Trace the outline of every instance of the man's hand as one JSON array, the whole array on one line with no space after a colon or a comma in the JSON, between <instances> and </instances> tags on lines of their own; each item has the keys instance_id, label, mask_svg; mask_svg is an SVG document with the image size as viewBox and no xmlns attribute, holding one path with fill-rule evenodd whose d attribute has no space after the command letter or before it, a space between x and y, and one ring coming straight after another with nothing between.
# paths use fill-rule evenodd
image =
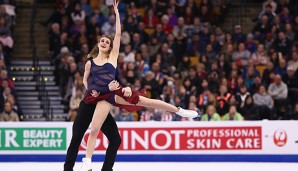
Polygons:
<instances>
[{"instance_id":1,"label":"man's hand","mask_svg":"<svg viewBox=\"0 0 298 171\"><path fill-rule=\"evenodd\" d=\"M101 94L95 90L92 90L91 94L93 97L97 97Z\"/></svg>"},{"instance_id":2,"label":"man's hand","mask_svg":"<svg viewBox=\"0 0 298 171\"><path fill-rule=\"evenodd\" d=\"M124 97L130 97L132 95L132 91L130 87L124 87L126 88L122 88L122 93L124 93Z\"/></svg>"},{"instance_id":3,"label":"man's hand","mask_svg":"<svg viewBox=\"0 0 298 171\"><path fill-rule=\"evenodd\" d=\"M110 91L114 91L120 89L119 82L118 83L115 79L114 81L111 81L108 86Z\"/></svg>"}]
</instances>

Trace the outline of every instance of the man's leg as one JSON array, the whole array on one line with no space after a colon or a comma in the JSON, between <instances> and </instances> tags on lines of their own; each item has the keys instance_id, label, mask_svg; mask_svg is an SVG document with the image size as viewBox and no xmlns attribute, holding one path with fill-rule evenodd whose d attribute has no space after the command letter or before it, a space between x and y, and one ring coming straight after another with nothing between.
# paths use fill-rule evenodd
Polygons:
<instances>
[{"instance_id":1,"label":"man's leg","mask_svg":"<svg viewBox=\"0 0 298 171\"><path fill-rule=\"evenodd\" d=\"M91 104L89 105L84 102L84 98L80 103L80 104L77 116L73 124L72 133L72 138L69 146L67 152L66 159L64 165L64 171L73 171L73 169L77 156L79 147L83 138L83 137L91 122L94 112L96 106Z\"/></svg>"},{"instance_id":2,"label":"man's leg","mask_svg":"<svg viewBox=\"0 0 298 171\"><path fill-rule=\"evenodd\" d=\"M105 159L103 164L102 171L112 171L113 166L115 161L118 149L121 143L121 139L116 122L115 121L111 114L109 113L106 119L101 128L101 130L105 135L108 138L109 142L108 149L107 147Z\"/></svg>"}]
</instances>

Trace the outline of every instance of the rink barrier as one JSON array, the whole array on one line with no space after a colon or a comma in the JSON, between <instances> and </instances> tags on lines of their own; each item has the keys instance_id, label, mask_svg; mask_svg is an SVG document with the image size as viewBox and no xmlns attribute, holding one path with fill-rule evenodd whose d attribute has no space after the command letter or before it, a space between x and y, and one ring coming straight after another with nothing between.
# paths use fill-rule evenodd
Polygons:
<instances>
[{"instance_id":1,"label":"rink barrier","mask_svg":"<svg viewBox=\"0 0 298 171\"><path fill-rule=\"evenodd\" d=\"M119 131L122 138L122 143L118 151L117 161L130 162L136 161L161 162L267 162L298 162L298 135L295 130L298 130L298 121L267 121L219 122L195 122L118 122ZM65 160L66 151L71 139L72 131L72 123L60 122L55 123L51 122L25 123L4 123L2 122L0 126L0 162L9 162L13 161L26 162L60 162ZM109 144L107 138L99 133L96 145L94 156L94 160L101 161L104 159L105 150ZM77 159L80 162L85 150L90 130L87 130L79 148L79 155Z\"/></svg>"}]
</instances>

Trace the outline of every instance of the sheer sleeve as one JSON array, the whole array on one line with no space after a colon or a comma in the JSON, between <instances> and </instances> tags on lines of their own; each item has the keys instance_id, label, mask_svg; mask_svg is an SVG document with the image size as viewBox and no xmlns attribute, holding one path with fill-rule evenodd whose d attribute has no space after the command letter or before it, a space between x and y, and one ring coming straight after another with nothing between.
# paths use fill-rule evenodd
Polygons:
<instances>
[{"instance_id":1,"label":"sheer sleeve","mask_svg":"<svg viewBox=\"0 0 298 171\"><path fill-rule=\"evenodd\" d=\"M116 73L115 77L116 79L122 87L126 87L126 85L123 80L122 77L122 73L120 68L118 66L116 69Z\"/></svg>"}]
</instances>

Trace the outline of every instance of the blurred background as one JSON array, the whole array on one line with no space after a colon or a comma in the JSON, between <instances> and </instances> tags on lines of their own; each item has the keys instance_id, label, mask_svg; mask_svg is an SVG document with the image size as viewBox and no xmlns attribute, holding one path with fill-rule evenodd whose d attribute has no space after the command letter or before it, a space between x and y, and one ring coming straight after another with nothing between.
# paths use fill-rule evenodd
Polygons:
<instances>
[{"instance_id":1,"label":"blurred background","mask_svg":"<svg viewBox=\"0 0 298 171\"><path fill-rule=\"evenodd\" d=\"M122 23L122 38L118 64L125 82L136 91L147 87L147 94L150 98L163 100L176 106L196 110L200 113L199 117L192 119L182 118L164 111L148 109L132 113L113 107L112 114L117 122L137 122L154 121L171 122L188 121L199 126L201 121L247 121L254 126L264 120L284 120L271 122L287 125L290 120L298 120L298 41L298 1L294 0L121 0L119 6ZM72 122L76 117L79 104L85 92L82 80L85 64L88 60L87 55L94 46L101 35L113 35L115 31L115 19L112 5L114 0L0 0L0 122L0 128L9 127L11 121L28 123L45 122ZM283 129L280 135L287 135L286 127L273 128L272 133L265 134L272 137L276 129ZM294 144L297 140L288 135L288 139ZM278 137L277 141L284 142L284 138ZM66 123L68 132L72 124ZM297 155L292 159L298 161Z\"/></svg>"},{"instance_id":2,"label":"blurred background","mask_svg":"<svg viewBox=\"0 0 298 171\"><path fill-rule=\"evenodd\" d=\"M219 120L234 120L225 115L229 113L231 106L236 106L237 119L252 120L289 120L298 118L297 92L298 84L297 69L298 65L297 42L298 17L297 12L298 2L293 0L269 0L263 1L241 0L149 0L122 0L119 5L122 22L122 31L121 48L118 62L125 82L134 89L147 88L149 98L161 99L167 102L181 107L200 110L202 117L194 120L208 120L215 118ZM79 102L83 97L85 91L82 82L82 76L87 55L94 46L99 36L104 34L113 35L115 31L115 20L112 8L113 0L62 0L50 1L18 0L2 0L0 22L0 65L1 75L0 114L0 120L7 121L73 121L76 116ZM136 113L129 113L115 108L113 114L118 121L181 121L179 117L170 115L162 111L149 110ZM215 114L221 117L211 117Z\"/></svg>"}]
</instances>

